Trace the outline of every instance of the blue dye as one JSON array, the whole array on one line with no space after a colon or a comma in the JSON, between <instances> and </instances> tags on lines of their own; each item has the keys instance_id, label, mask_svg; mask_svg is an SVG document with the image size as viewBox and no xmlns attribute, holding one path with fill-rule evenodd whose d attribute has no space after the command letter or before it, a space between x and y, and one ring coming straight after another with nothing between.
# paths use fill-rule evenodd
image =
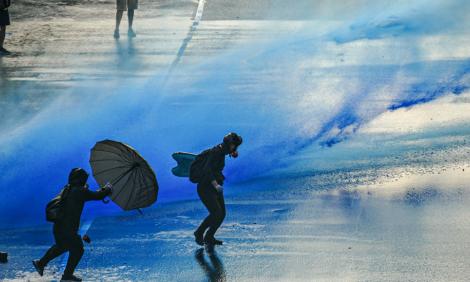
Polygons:
<instances>
[{"instance_id":1,"label":"blue dye","mask_svg":"<svg viewBox=\"0 0 470 282\"><path fill-rule=\"evenodd\" d=\"M384 15L378 20L375 13L371 13L349 25L345 32L340 29L324 36L317 36L307 32L293 33L290 38L282 38L262 45L253 44L228 52L195 67L182 67L174 70L175 78L162 84L161 78L165 74L156 74L155 78L137 87L129 87L111 95L111 90L100 85L88 85L64 94L26 124L14 124L15 131L0 137L0 186L2 190L0 201L0 215L0 227L44 223L44 206L60 189L66 181L69 170L74 167L83 167L89 171L89 151L98 140L115 139L129 144L138 150L155 169L160 187L159 201L176 201L196 197L195 188L188 180L176 178L170 174L174 164L170 154L177 151L198 152L218 143L228 131L241 133L245 141L240 150L241 156L237 161L227 160L227 184L261 178L271 171L292 165L290 157L305 153L306 148L334 150L337 143L346 142L361 126L384 112L429 102L450 93L459 95L470 87L466 79L469 69L468 60L421 62L414 64L343 67L339 66L321 70L324 76L339 73L346 83L349 77L360 85L347 91L335 105L317 103L310 105L315 111L296 105L296 99L308 98L312 95L325 95L326 102L329 93L310 93L317 83L315 74L320 71L300 67L303 62L323 52L317 48L319 43L334 42L340 44L361 40L444 32L457 25L451 18L458 22L469 5L461 1L436 1L445 6L450 2L465 6L456 13L442 13L437 17L424 21L422 17L413 18L414 12L401 15ZM384 105L372 102L376 97L376 90L392 83L391 78L400 71L420 79L395 96L393 102ZM87 209L85 217L119 212L116 206L97 203ZM274 82L267 74L262 78L252 75L265 70L272 71L283 70L285 78ZM203 77L193 77L192 73L204 73ZM306 134L302 128L306 125L310 126ZM97 185L90 179L91 187Z\"/></svg>"}]
</instances>

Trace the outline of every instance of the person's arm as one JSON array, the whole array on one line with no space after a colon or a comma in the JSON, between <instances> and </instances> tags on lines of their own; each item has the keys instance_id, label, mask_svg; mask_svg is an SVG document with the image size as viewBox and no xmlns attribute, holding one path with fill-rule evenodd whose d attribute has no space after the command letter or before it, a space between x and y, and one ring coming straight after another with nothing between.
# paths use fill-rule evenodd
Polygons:
<instances>
[{"instance_id":1,"label":"person's arm","mask_svg":"<svg viewBox=\"0 0 470 282\"><path fill-rule=\"evenodd\" d=\"M220 169L216 169L215 172L215 179L219 182L217 183L222 184L224 182L225 178L225 177Z\"/></svg>"},{"instance_id":2,"label":"person's arm","mask_svg":"<svg viewBox=\"0 0 470 282\"><path fill-rule=\"evenodd\" d=\"M92 191L90 190L85 188L84 193L84 195L85 201L98 200L102 200L111 193L112 189L109 187L106 186L96 191Z\"/></svg>"},{"instance_id":3,"label":"person's arm","mask_svg":"<svg viewBox=\"0 0 470 282\"><path fill-rule=\"evenodd\" d=\"M224 168L225 164L225 155L222 150L217 150L213 161L211 164L212 171L215 179L219 185L223 185L223 183L225 179L225 177L222 172Z\"/></svg>"},{"instance_id":4,"label":"person's arm","mask_svg":"<svg viewBox=\"0 0 470 282\"><path fill-rule=\"evenodd\" d=\"M226 156L222 154L219 154L220 152L214 150L210 150L208 158L205 164L205 174L208 178L213 187L220 193L224 192L223 191L223 187L220 182L219 184L219 179L224 179L223 176L218 168L217 164L222 161L220 158L224 158Z\"/></svg>"},{"instance_id":5,"label":"person's arm","mask_svg":"<svg viewBox=\"0 0 470 282\"><path fill-rule=\"evenodd\" d=\"M213 165L212 165L216 158L216 152L215 152L212 150L211 149L208 153L207 159L203 167L204 175L214 186L218 185L216 179L216 174L213 169Z\"/></svg>"}]
</instances>

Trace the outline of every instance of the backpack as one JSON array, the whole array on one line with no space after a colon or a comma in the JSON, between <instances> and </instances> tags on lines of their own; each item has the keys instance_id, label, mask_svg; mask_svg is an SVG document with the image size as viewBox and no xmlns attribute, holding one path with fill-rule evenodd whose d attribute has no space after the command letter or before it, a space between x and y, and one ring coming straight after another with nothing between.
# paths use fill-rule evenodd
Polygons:
<instances>
[{"instance_id":1,"label":"backpack","mask_svg":"<svg viewBox=\"0 0 470 282\"><path fill-rule=\"evenodd\" d=\"M66 198L70 190L70 186L68 185L62 189L61 193L51 200L46 206L46 220L50 222L56 222L64 217L63 206Z\"/></svg>"},{"instance_id":2,"label":"backpack","mask_svg":"<svg viewBox=\"0 0 470 282\"><path fill-rule=\"evenodd\" d=\"M196 156L195 160L191 163L189 174L189 178L192 183L201 183L204 178L204 168L206 165L208 158L209 154L209 150L207 150Z\"/></svg>"}]
</instances>

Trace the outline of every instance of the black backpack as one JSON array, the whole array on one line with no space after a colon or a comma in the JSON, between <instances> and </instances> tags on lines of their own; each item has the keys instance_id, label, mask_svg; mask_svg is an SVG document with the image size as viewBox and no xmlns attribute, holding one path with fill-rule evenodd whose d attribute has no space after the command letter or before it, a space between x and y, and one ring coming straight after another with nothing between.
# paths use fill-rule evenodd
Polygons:
<instances>
[{"instance_id":1,"label":"black backpack","mask_svg":"<svg viewBox=\"0 0 470 282\"><path fill-rule=\"evenodd\" d=\"M50 222L56 222L64 217L64 213L63 208L65 201L66 198L70 190L71 189L69 185L67 185L62 189L61 193L51 200L46 206L46 220Z\"/></svg>"},{"instance_id":2,"label":"black backpack","mask_svg":"<svg viewBox=\"0 0 470 282\"><path fill-rule=\"evenodd\" d=\"M203 152L196 156L195 160L191 163L189 174L189 178L192 183L201 183L204 178L204 168L206 165L208 157L210 151L208 150L207 150Z\"/></svg>"}]
</instances>

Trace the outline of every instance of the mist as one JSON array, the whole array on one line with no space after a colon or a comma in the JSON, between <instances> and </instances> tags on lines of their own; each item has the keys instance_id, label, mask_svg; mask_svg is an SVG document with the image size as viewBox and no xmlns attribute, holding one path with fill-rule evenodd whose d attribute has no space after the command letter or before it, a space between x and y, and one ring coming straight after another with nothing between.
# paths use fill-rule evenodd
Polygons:
<instances>
[{"instance_id":1,"label":"mist","mask_svg":"<svg viewBox=\"0 0 470 282\"><path fill-rule=\"evenodd\" d=\"M316 9L321 11L323 21L304 22L287 35L255 41L228 49L219 55L193 65L179 64L168 81L164 81L165 73L157 73L146 81L124 81L120 88L94 83L65 91L28 119L10 117L0 136L0 185L2 189L0 213L8 216L1 217L0 226L35 224L44 222L44 206L66 182L70 168L82 167L91 172L88 162L89 151L98 140L111 139L128 143L142 154L155 170L160 187L159 203L194 198L195 190L188 180L171 176L171 169L175 164L170 155L175 151L199 152L220 142L225 133L233 131L243 136L244 143L240 148L240 159L227 161L227 185L273 175L273 171L293 165L294 156L319 149L334 152L337 144L346 142L363 126L383 113L430 102L447 95L460 96L470 85L470 62L465 51L452 55L452 42L441 39L426 47L423 37L454 33L469 26L464 20L470 9L467 1L434 1L432 5L419 1L383 1L380 5L375 1L349 1L342 7L322 1ZM119 212L115 205L104 206L96 204L87 210L86 217ZM266 19L283 17L281 7L268 10ZM347 5L359 7L342 19L337 13L345 13ZM266 29L275 30L279 26L274 22ZM90 179L91 187L97 185Z\"/></svg>"}]
</instances>

